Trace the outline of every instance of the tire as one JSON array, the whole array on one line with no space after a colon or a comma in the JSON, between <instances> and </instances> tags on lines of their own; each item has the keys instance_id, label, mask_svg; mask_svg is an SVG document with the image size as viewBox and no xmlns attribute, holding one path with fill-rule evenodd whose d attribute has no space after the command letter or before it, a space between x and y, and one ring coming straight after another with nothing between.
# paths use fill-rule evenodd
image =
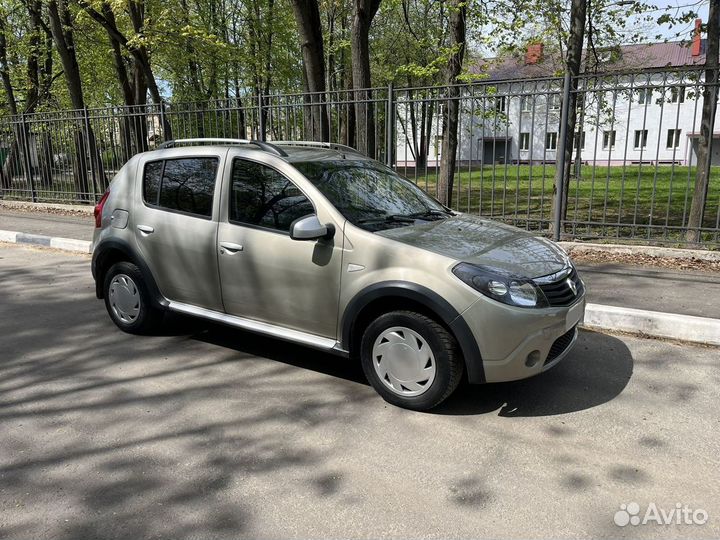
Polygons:
<instances>
[{"instance_id":1,"label":"tire","mask_svg":"<svg viewBox=\"0 0 720 540\"><path fill-rule=\"evenodd\" d=\"M364 373L373 387L387 402L400 407L421 411L432 409L450 396L461 381L464 365L456 340L448 330L426 315L411 311L394 311L380 316L367 327L361 339L360 356Z\"/></svg>"},{"instance_id":2,"label":"tire","mask_svg":"<svg viewBox=\"0 0 720 540\"><path fill-rule=\"evenodd\" d=\"M122 261L114 264L105 275L103 287L105 306L112 320L122 331L132 334L148 334L156 330L163 318L163 313L153 306L151 298L141 272L137 266L129 262Z\"/></svg>"}]
</instances>

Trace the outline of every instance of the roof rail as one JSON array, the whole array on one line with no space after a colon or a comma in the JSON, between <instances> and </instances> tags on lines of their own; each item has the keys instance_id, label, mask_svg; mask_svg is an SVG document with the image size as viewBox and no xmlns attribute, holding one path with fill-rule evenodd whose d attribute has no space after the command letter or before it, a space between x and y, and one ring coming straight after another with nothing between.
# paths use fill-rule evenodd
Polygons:
<instances>
[{"instance_id":1,"label":"roof rail","mask_svg":"<svg viewBox=\"0 0 720 540\"><path fill-rule=\"evenodd\" d=\"M337 143L312 141L273 141L273 144L279 146L302 147L319 147L349 152L366 157L363 153L356 149L349 146Z\"/></svg>"},{"instance_id":2,"label":"roof rail","mask_svg":"<svg viewBox=\"0 0 720 540\"><path fill-rule=\"evenodd\" d=\"M186 144L212 143L223 144L253 145L265 151L270 152L282 157L287 157L287 153L273 144L262 141L244 139L222 138L192 138L188 139L180 139L167 141L156 147L159 149L173 148L179 145Z\"/></svg>"}]
</instances>

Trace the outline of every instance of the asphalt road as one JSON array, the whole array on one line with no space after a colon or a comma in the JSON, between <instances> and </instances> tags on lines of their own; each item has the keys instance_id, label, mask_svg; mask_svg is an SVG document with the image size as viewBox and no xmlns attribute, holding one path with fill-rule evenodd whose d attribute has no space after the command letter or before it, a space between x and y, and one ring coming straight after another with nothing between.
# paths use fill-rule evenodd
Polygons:
<instances>
[{"instance_id":1,"label":"asphalt road","mask_svg":"<svg viewBox=\"0 0 720 540\"><path fill-rule=\"evenodd\" d=\"M94 296L87 257L5 245L0 252L0 538L66 539L143 538L366 538L534 538L559 537L638 538L715 538L720 536L720 417L720 350L583 332L574 351L557 368L528 381L481 387L466 386L434 414L409 412L387 405L365 383L358 365L329 355L197 321L175 318L172 330L158 337L133 337L117 331ZM677 502L709 513L706 525L614 525L613 514L630 501L671 511Z\"/></svg>"}]
</instances>

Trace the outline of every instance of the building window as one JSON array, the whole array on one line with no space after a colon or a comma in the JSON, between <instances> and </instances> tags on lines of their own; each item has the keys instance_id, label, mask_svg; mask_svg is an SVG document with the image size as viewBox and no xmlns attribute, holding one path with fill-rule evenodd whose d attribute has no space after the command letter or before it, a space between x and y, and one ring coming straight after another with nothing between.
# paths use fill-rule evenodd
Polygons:
<instances>
[{"instance_id":1,"label":"building window","mask_svg":"<svg viewBox=\"0 0 720 540\"><path fill-rule=\"evenodd\" d=\"M548 96L548 106L549 110L553 110L556 111L560 109L560 105L561 101L560 96L559 94L552 94Z\"/></svg>"},{"instance_id":2,"label":"building window","mask_svg":"<svg viewBox=\"0 0 720 540\"><path fill-rule=\"evenodd\" d=\"M670 88L670 99L671 103L684 103L685 99L685 86L674 86Z\"/></svg>"},{"instance_id":3,"label":"building window","mask_svg":"<svg viewBox=\"0 0 720 540\"><path fill-rule=\"evenodd\" d=\"M520 103L521 112L531 112L532 108L532 104L530 96L521 96Z\"/></svg>"},{"instance_id":4,"label":"building window","mask_svg":"<svg viewBox=\"0 0 720 540\"><path fill-rule=\"evenodd\" d=\"M521 151L525 151L529 150L530 146L530 133L528 132L524 132L520 133L520 143L519 141Z\"/></svg>"},{"instance_id":5,"label":"building window","mask_svg":"<svg viewBox=\"0 0 720 540\"><path fill-rule=\"evenodd\" d=\"M638 90L638 104L650 104L652 101L652 96L653 90L650 88L642 88Z\"/></svg>"},{"instance_id":6,"label":"building window","mask_svg":"<svg viewBox=\"0 0 720 540\"><path fill-rule=\"evenodd\" d=\"M648 130L634 130L634 149L638 149L647 147Z\"/></svg>"},{"instance_id":7,"label":"building window","mask_svg":"<svg viewBox=\"0 0 720 540\"><path fill-rule=\"evenodd\" d=\"M669 129L667 132L667 136L666 147L670 149L675 148L679 148L680 144L680 139L681 129Z\"/></svg>"},{"instance_id":8,"label":"building window","mask_svg":"<svg viewBox=\"0 0 720 540\"><path fill-rule=\"evenodd\" d=\"M581 131L583 132L576 132L573 138L573 150L575 150L579 147L580 149L584 149L585 145L585 131Z\"/></svg>"},{"instance_id":9,"label":"building window","mask_svg":"<svg viewBox=\"0 0 720 540\"><path fill-rule=\"evenodd\" d=\"M610 131L603 131L603 149L606 150L611 149L615 147L616 135L616 130Z\"/></svg>"},{"instance_id":10,"label":"building window","mask_svg":"<svg viewBox=\"0 0 720 540\"><path fill-rule=\"evenodd\" d=\"M557 136L558 136L557 132L547 132L546 135L545 146L546 150L557 150Z\"/></svg>"},{"instance_id":11,"label":"building window","mask_svg":"<svg viewBox=\"0 0 720 540\"><path fill-rule=\"evenodd\" d=\"M506 108L506 96L495 96L493 102L493 106L496 112L502 113L505 112Z\"/></svg>"}]
</instances>

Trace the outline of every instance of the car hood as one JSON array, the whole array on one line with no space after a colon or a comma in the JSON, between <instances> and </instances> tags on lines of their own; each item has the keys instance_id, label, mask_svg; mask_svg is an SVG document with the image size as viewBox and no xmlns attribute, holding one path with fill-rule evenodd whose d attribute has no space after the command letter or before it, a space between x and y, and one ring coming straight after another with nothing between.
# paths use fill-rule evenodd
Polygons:
<instances>
[{"instance_id":1,"label":"car hood","mask_svg":"<svg viewBox=\"0 0 720 540\"><path fill-rule=\"evenodd\" d=\"M377 232L377 234L413 246L440 254L461 261L506 271L522 277L532 278L551 274L561 270L568 265L568 257L559 247L549 240L537 237L523 230L493 221L469 215L459 214L447 219L428 222L418 222L414 225L389 229Z\"/></svg>"}]
</instances>

